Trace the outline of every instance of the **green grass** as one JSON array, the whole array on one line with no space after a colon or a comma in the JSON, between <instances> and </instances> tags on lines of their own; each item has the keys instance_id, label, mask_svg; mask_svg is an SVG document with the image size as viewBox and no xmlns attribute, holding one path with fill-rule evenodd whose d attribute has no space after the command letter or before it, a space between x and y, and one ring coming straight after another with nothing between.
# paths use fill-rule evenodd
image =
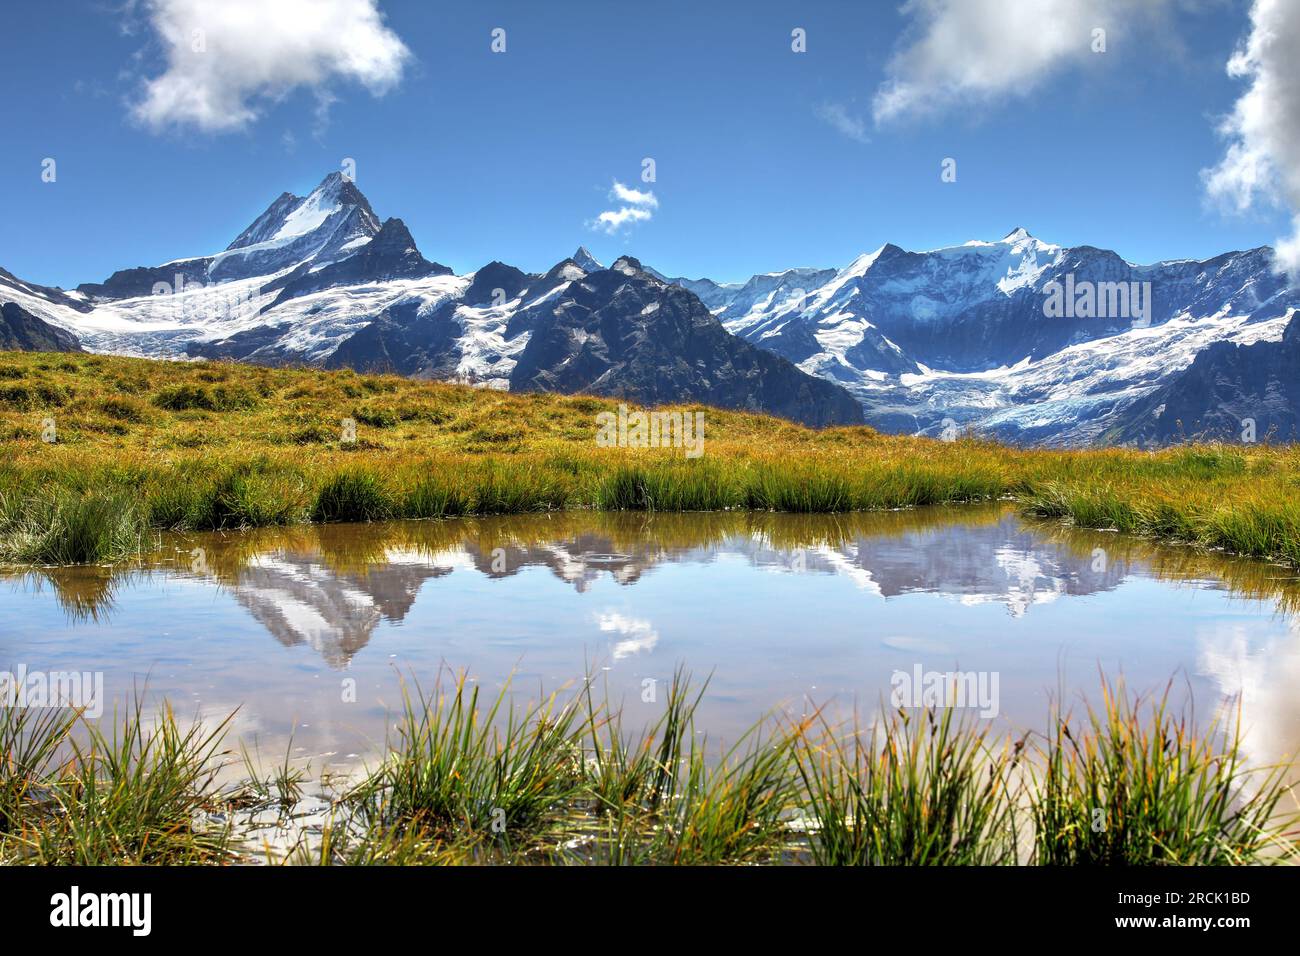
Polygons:
<instances>
[{"instance_id":1,"label":"green grass","mask_svg":"<svg viewBox=\"0 0 1300 956\"><path fill-rule=\"evenodd\" d=\"M1122 690L1103 682L1101 709L1089 708L1080 728L1068 715L1054 714L1051 734L1045 739L1042 784L1032 793L1036 862L1047 865L1230 865L1253 862L1271 852L1283 852L1289 847L1273 823L1286 792L1279 784L1280 768L1246 768L1239 753L1238 721L1194 734L1186 715L1170 711L1168 692L1153 700L1130 699Z\"/></svg>"},{"instance_id":2,"label":"green grass","mask_svg":"<svg viewBox=\"0 0 1300 956\"><path fill-rule=\"evenodd\" d=\"M151 548L156 539L136 498L127 489L85 490L54 486L20 492L0 493L0 561L29 564L60 565L119 561Z\"/></svg>"},{"instance_id":3,"label":"green grass","mask_svg":"<svg viewBox=\"0 0 1300 956\"><path fill-rule=\"evenodd\" d=\"M1103 683L1103 705L1078 726L1054 709L1040 743L1003 739L950 709L884 710L866 727L836 725L822 718L763 720L728 746L701 735L694 716L707 687L678 669L655 721L632 729L588 681L575 692L520 703L509 684L487 695L463 674L406 694L389 749L373 768L338 792L320 842L288 851L287 862L336 865L411 864L571 864L716 865L803 863L831 865L1238 865L1295 861L1296 804L1279 768L1246 768L1235 733L1219 724L1199 733L1163 699L1144 701ZM54 864L214 864L252 860L258 851L240 837L240 810L277 806L283 815L307 789L304 772L288 759L264 775L244 751L245 784L220 790L213 783L229 756L223 741L231 722L183 727L168 709L150 718L139 699L124 715L95 724L65 715L0 709L0 861Z\"/></svg>"},{"instance_id":4,"label":"green grass","mask_svg":"<svg viewBox=\"0 0 1300 956\"><path fill-rule=\"evenodd\" d=\"M229 720L207 730L197 723L183 728L168 707L154 719L146 716L139 696L125 714L107 722L73 721L66 711L48 711L41 717L19 709L0 709L0 758L5 768L5 782L0 790L5 826L0 832L0 860L48 865L208 864L234 859L229 824L199 825L200 813L219 807L213 780L222 756L220 748Z\"/></svg>"},{"instance_id":5,"label":"green grass","mask_svg":"<svg viewBox=\"0 0 1300 956\"><path fill-rule=\"evenodd\" d=\"M391 498L380 477L372 472L356 469L336 474L326 481L317 494L310 514L311 520L326 522L364 522L384 519L394 514Z\"/></svg>"},{"instance_id":6,"label":"green grass","mask_svg":"<svg viewBox=\"0 0 1300 956\"><path fill-rule=\"evenodd\" d=\"M795 778L790 772L793 734L767 735L760 724L727 749L711 755L708 740L696 732L695 713L707 688L707 681L694 690L690 675L679 667L667 689L663 714L649 726L631 734L624 726L621 712L594 703L590 682L586 687L589 741L586 785L590 818L570 823L583 836L575 842L575 858L582 862L665 865L774 862L780 858L789 843L788 819L795 805Z\"/></svg>"},{"instance_id":7,"label":"green grass","mask_svg":"<svg viewBox=\"0 0 1300 956\"><path fill-rule=\"evenodd\" d=\"M44 784L53 774L59 749L66 741L75 721L75 714L66 710L33 710L0 705L0 841L11 839L21 831L26 821L54 812L53 806Z\"/></svg>"},{"instance_id":8,"label":"green grass","mask_svg":"<svg viewBox=\"0 0 1300 956\"><path fill-rule=\"evenodd\" d=\"M446 690L439 684L427 697L418 685L405 698L396 748L377 770L350 796L364 809L368 819L387 829L400 826L444 837L457 834L490 842L497 837L505 841L537 833L546 823L550 809L575 799L581 777L581 752L573 742L581 737L582 717L575 704L560 705L554 696L522 710L511 705L508 685L481 708L479 687L460 675Z\"/></svg>"},{"instance_id":9,"label":"green grass","mask_svg":"<svg viewBox=\"0 0 1300 956\"><path fill-rule=\"evenodd\" d=\"M953 709L923 711L919 715L903 711L883 713L867 732L856 727L845 736L826 724L798 750L798 770L808 795L807 808L812 824L810 847L814 861L823 865L991 865L1015 863L1017 850L1016 798L1011 793L1021 747L994 746L987 731L972 720L958 720Z\"/></svg>"}]
</instances>

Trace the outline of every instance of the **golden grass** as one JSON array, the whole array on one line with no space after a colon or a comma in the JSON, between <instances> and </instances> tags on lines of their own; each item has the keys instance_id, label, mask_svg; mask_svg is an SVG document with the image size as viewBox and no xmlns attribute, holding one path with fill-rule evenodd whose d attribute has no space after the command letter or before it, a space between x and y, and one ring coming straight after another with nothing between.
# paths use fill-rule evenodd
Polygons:
<instances>
[{"instance_id":1,"label":"golden grass","mask_svg":"<svg viewBox=\"0 0 1300 956\"><path fill-rule=\"evenodd\" d=\"M681 449L599 448L596 414L617 409L617 399L508 393L389 376L211 363L179 363L101 356L4 352L0 357L0 560L57 564L69 552L82 560L113 560L130 552L137 525L106 535L84 526L106 510L85 500L126 493L148 529L241 528L306 522L536 512L581 508L671 511L731 509L840 512L1001 498L1016 498L1030 514L1300 564L1300 450L1295 446L1182 446L1153 453L1128 449L1026 450L968 438L954 442L886 435L865 427L813 430L762 415L707 409L704 456L689 460ZM345 418L356 421L356 442L342 442ZM50 418L58 441L41 440Z\"/></svg>"}]
</instances>

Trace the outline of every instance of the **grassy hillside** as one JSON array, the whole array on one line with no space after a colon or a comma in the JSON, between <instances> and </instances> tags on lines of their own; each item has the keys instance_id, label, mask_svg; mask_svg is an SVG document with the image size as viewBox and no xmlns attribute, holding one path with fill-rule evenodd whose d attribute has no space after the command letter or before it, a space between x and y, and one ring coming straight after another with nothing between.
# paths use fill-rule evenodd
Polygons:
<instances>
[{"instance_id":1,"label":"grassy hillside","mask_svg":"<svg viewBox=\"0 0 1300 956\"><path fill-rule=\"evenodd\" d=\"M758 415L707 409L704 454L691 460L681 449L598 448L598 413L616 409L617 401L587 397L512 394L393 377L209 363L175 363L101 356L0 352L0 561L46 563L110 560L143 548L156 528L212 529L341 520L511 513L564 509L851 511L1014 496L1028 513L1300 563L1300 450L1293 446L1187 446L1156 453L1123 450L1023 451L969 438L951 442L883 435L861 427L816 431ZM356 442L343 442L343 418L356 422ZM54 443L42 439L52 419Z\"/></svg>"}]
</instances>

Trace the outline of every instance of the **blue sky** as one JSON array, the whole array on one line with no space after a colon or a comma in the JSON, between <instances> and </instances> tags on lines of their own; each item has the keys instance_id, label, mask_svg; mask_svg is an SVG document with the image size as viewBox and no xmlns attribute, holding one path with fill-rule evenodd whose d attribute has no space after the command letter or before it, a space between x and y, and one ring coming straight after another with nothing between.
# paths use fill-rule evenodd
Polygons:
<instances>
[{"instance_id":1,"label":"blue sky","mask_svg":"<svg viewBox=\"0 0 1300 956\"><path fill-rule=\"evenodd\" d=\"M1291 229L1286 184L1228 214L1208 197L1202 172L1221 163L1232 140L1218 129L1251 82L1224 67L1251 28L1250 3L1155 0L1151 16L1129 13L1124 0L1041 0L1071 8L1065 45L1043 47L1043 22L996 23L979 38L951 4L1015 7L986 0L919 0L906 10L891 2L688 2L438 3L383 0L368 21L374 0L322 0L340 16L360 16L368 32L252 23L226 37L227 24L208 24L202 111L191 102L186 68L169 67L167 29L201 16L201 0L138 0L129 3L69 2L54 16L46 4L7 8L0 64L6 111L0 163L0 265L28 280L68 287L124 268L219 251L283 190L302 194L347 158L355 159L357 183L381 217L401 216L426 256L467 272L494 258L540 272L583 243L605 261L627 252L666 273L731 280L797 265L838 266L889 241L914 250L1000 236L1019 225L1048 241L1110 247L1132 261L1195 257L1276 242ZM609 233L592 226L599 213L621 207L608 196L615 180L656 196L649 218ZM1090 23L1106 28L1106 52L1091 52ZM228 0L254 19L270 1ZM806 29L807 53L793 53L791 30ZM491 30L506 29L506 52L491 52ZM955 80L949 50L956 36L963 73ZM956 182L941 181L943 159L956 159ZM641 182L643 158L655 159L656 180ZM290 60L301 51L317 59L296 73ZM54 183L40 177L47 156L58 164ZM891 88L906 94L886 107L880 93Z\"/></svg>"}]
</instances>

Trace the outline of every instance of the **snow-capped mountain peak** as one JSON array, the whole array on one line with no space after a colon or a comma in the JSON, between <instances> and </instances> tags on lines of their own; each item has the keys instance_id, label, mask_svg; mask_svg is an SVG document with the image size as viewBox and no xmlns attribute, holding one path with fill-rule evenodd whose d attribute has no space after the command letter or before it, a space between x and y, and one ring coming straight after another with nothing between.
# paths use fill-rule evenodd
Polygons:
<instances>
[{"instance_id":1,"label":"snow-capped mountain peak","mask_svg":"<svg viewBox=\"0 0 1300 956\"><path fill-rule=\"evenodd\" d=\"M577 250L570 258L584 271L589 273L602 270L605 267L587 250L585 246L580 246Z\"/></svg>"},{"instance_id":2,"label":"snow-capped mountain peak","mask_svg":"<svg viewBox=\"0 0 1300 956\"><path fill-rule=\"evenodd\" d=\"M356 250L379 233L380 223L366 198L352 181L333 171L306 198L284 193L221 253L213 257L208 274L218 279L244 277L251 274L271 274L286 266L312 258L324 261L338 258Z\"/></svg>"},{"instance_id":3,"label":"snow-capped mountain peak","mask_svg":"<svg viewBox=\"0 0 1300 956\"><path fill-rule=\"evenodd\" d=\"M982 430L1004 439L1072 443L1095 440L1117 425L1168 376L1179 374L1212 342L1278 342L1300 295L1273 271L1268 249L1229 253L1204 262L1183 260L1135 266L1109 250L1049 244L1019 226L996 241L980 240L914 253L888 243L841 268L817 274L765 273L726 287L706 280L671 280L697 293L731 332L792 360L803 370L844 385L865 405L869 423L884 429L938 434L945 421ZM1053 317L1046 305L1051 289L1086 289L1092 308Z\"/></svg>"}]
</instances>

